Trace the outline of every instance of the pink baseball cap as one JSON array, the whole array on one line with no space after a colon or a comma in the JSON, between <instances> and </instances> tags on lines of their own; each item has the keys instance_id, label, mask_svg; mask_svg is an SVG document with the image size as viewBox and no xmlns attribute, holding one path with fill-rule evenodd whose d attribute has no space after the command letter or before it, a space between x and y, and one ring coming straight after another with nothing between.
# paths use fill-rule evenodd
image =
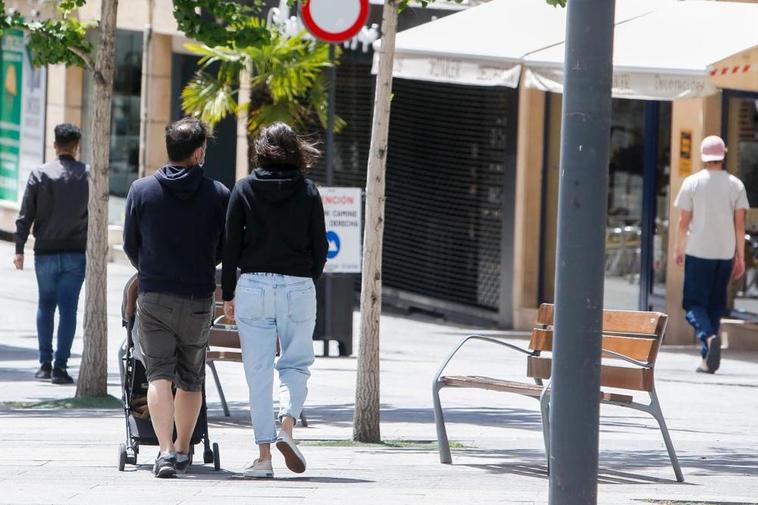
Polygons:
<instances>
[{"instance_id":1,"label":"pink baseball cap","mask_svg":"<svg viewBox=\"0 0 758 505\"><path fill-rule=\"evenodd\" d=\"M714 136L709 136L704 139L701 144L701 158L703 162L723 161L727 150L724 141L718 136L712 135Z\"/></svg>"}]
</instances>

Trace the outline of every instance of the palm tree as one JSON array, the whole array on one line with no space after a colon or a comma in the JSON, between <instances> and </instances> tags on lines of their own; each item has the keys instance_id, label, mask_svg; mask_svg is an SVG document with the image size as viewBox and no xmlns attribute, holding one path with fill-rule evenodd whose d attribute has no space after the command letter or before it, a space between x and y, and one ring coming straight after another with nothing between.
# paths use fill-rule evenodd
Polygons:
<instances>
[{"instance_id":1,"label":"palm tree","mask_svg":"<svg viewBox=\"0 0 758 505\"><path fill-rule=\"evenodd\" d=\"M284 121L296 128L303 129L319 124L325 128L327 124L327 90L324 70L331 65L327 44L310 40L304 32L290 38L283 36L276 28L272 28L268 39L255 46L245 47L211 47L201 44L186 44L188 49L201 57L198 71L182 92L182 102L185 112L196 115L212 126L230 114L247 116L248 139L255 137L260 129L276 121ZM240 97L240 74L246 70L250 76L250 97ZM338 131L345 123L337 118L336 127Z\"/></svg>"}]
</instances>

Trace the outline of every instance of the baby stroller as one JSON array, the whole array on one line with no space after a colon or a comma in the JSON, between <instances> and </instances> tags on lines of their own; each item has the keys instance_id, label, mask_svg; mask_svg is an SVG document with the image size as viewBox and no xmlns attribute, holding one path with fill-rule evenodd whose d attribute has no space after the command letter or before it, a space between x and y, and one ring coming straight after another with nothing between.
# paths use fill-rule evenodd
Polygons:
<instances>
[{"instance_id":1,"label":"baby stroller","mask_svg":"<svg viewBox=\"0 0 758 505\"><path fill-rule=\"evenodd\" d=\"M119 351L119 360L121 379L123 404L126 426L126 442L119 445L118 470L123 472L126 464L136 465L141 445L159 446L147 409L147 395L148 383L135 329L136 305L138 290L138 281L136 273L127 283L124 289L122 304L122 317L123 325L126 329L126 338ZM190 464L193 460L194 446L202 442L204 446L203 462L207 464L213 463L215 470L220 470L220 459L218 443L210 443L208 431L207 409L204 386L203 389L203 402L190 444Z\"/></svg>"}]
</instances>

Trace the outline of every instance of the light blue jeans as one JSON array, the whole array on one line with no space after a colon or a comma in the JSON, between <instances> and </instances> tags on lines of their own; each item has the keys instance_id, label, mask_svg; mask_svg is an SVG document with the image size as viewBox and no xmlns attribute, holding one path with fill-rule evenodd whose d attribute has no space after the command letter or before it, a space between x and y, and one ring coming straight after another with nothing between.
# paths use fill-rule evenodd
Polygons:
<instances>
[{"instance_id":1,"label":"light blue jeans","mask_svg":"<svg viewBox=\"0 0 758 505\"><path fill-rule=\"evenodd\" d=\"M312 340L316 318L316 293L313 281L307 278L265 273L242 274L239 280L235 295L235 315L239 331L244 368L249 389L250 409L256 444L275 443L277 436L273 414L273 375L277 337L281 345L281 353L276 365L280 380L279 401L279 417L288 416L299 419L307 394L307 382L310 376L310 367L315 360Z\"/></svg>"}]
</instances>

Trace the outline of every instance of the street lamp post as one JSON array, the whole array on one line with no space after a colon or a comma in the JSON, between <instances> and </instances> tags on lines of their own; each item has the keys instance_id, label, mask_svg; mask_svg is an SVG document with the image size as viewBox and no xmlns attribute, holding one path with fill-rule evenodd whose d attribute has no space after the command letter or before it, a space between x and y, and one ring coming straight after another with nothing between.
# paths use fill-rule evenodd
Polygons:
<instances>
[{"instance_id":1,"label":"street lamp post","mask_svg":"<svg viewBox=\"0 0 758 505\"><path fill-rule=\"evenodd\" d=\"M597 503L598 441L601 342L610 127L614 9L615 0L569 0L568 5L560 169L560 178L556 269L555 334L550 405L550 476L549 505L592 505Z\"/></svg>"}]
</instances>

